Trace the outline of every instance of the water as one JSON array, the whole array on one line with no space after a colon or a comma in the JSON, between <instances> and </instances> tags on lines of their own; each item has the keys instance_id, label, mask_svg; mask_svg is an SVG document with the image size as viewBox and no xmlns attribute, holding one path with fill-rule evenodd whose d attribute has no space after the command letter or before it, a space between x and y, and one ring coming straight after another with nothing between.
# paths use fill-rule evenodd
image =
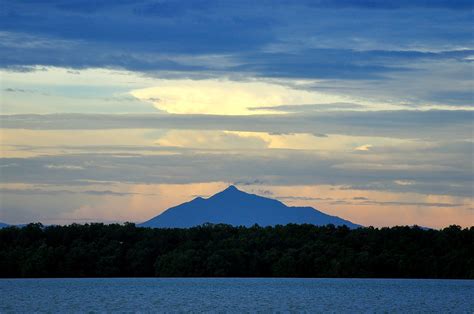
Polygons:
<instances>
[{"instance_id":1,"label":"water","mask_svg":"<svg viewBox=\"0 0 474 314\"><path fill-rule=\"evenodd\" d=\"M202 278L134 278L116 279L24 279L0 280L0 312L156 312L160 311L173 312L276 312L398 312L402 313L413 312L474 313L474 281L460 280L330 279L267 279L263 278L249 279L225 278L220 279Z\"/></svg>"}]
</instances>

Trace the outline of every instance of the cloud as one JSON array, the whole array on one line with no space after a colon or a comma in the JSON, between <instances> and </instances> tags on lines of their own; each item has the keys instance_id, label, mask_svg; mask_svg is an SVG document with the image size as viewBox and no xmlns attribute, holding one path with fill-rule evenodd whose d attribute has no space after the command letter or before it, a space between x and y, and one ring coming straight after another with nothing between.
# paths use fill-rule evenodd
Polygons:
<instances>
[{"instance_id":1,"label":"cloud","mask_svg":"<svg viewBox=\"0 0 474 314\"><path fill-rule=\"evenodd\" d=\"M366 80L382 80L387 78L387 74L394 72L410 72L410 68L398 64L394 62L390 65L388 63L376 62L369 63L365 62L360 62L359 59L376 59L379 52L363 52L347 49L304 49L297 53L258 53L243 55L240 60L242 64L230 69L234 71L248 73L253 73L260 77L272 78L327 79Z\"/></svg>"},{"instance_id":2,"label":"cloud","mask_svg":"<svg viewBox=\"0 0 474 314\"><path fill-rule=\"evenodd\" d=\"M405 180L396 180L393 182L399 185L403 185L405 186L407 185L411 185L415 184L415 181Z\"/></svg>"},{"instance_id":3,"label":"cloud","mask_svg":"<svg viewBox=\"0 0 474 314\"><path fill-rule=\"evenodd\" d=\"M178 184L205 182L244 182L256 180L272 185L317 184L339 185L354 190L375 190L409 192L416 192L425 194L472 195L472 154L458 155L449 151L438 153L428 150L420 151L420 156L431 156L428 161L415 155L408 155L404 152L396 153L391 152L379 153L355 154L351 152L338 151L329 153L318 151L273 149L259 150L220 150L208 151L187 149L173 155L123 154L83 152L74 154L57 155L26 158L0 158L0 165L16 164L16 167L2 167L1 182L9 183L85 185L100 182L121 182L145 184L163 183ZM82 165L87 163L87 167L80 171L72 171L68 169L47 169L44 165ZM416 181L413 185L398 185L397 180ZM377 168L367 161L377 159Z\"/></svg>"},{"instance_id":4,"label":"cloud","mask_svg":"<svg viewBox=\"0 0 474 314\"><path fill-rule=\"evenodd\" d=\"M300 92L316 92L326 96L338 96L339 99L319 99L321 103L333 102L371 103L385 106L408 103L415 107L446 109L446 107L471 107L473 54L471 25L474 14L469 2L429 1L303 1L274 3L241 1L237 5L226 2L201 1L184 4L178 1L158 1L145 0L138 3L126 1L99 1L96 5L80 2L66 4L54 1L30 2L6 1L0 29L0 67L7 71L30 71L53 67L67 69L71 76L80 77L74 71L92 69L128 70L141 77L196 80L196 86L172 92L168 88L162 97L154 95L159 89L146 84L129 88L152 94L141 99L169 112L242 114L249 111L247 107L266 107L318 103L309 101L299 102L281 98L273 104L248 95L255 102L235 102L230 96L205 84L201 80L245 82L258 80L288 86L299 85ZM5 107L10 112L47 112L41 107L49 106L51 112L112 112L115 107L96 106L97 99L83 106L70 99L36 99L23 97L19 98L6 96ZM141 108L134 102L119 112L146 111L150 106ZM287 112L308 111L309 107L296 107ZM51 90L62 89L58 78ZM221 99L219 105L205 95ZM113 79L100 79L103 85ZM192 105L189 98L193 98L197 105ZM377 32L373 32L373 25L377 25ZM202 106L206 110L196 111ZM93 96L97 90L91 89Z\"/></svg>"},{"instance_id":5,"label":"cloud","mask_svg":"<svg viewBox=\"0 0 474 314\"><path fill-rule=\"evenodd\" d=\"M147 1L125 2L100 1L93 5L88 3L29 2L7 1L2 19L2 66L8 68L41 65L81 69L92 67L126 69L151 74L155 72L184 72L181 77L188 77L192 71L199 76L243 75L256 77L340 79L348 80L386 79L388 73L403 72L411 76L413 67L412 62L426 59L459 60L468 55L472 35L469 28L472 17L472 4L467 1L304 1L275 3L242 1L237 5L225 2L199 1L184 4L179 1ZM205 64L197 62L182 62L196 57L209 59ZM373 32L372 25L377 25L377 32ZM405 16L401 21L399 10ZM380 9L375 15L373 9ZM336 27L343 24L348 27Z\"/></svg>"},{"instance_id":6,"label":"cloud","mask_svg":"<svg viewBox=\"0 0 474 314\"><path fill-rule=\"evenodd\" d=\"M79 190L75 191L76 190L56 190L36 188L32 189L33 188L25 188L21 189L17 188L0 188L0 194L4 195L6 194L25 195L23 196L36 195L47 195L54 196L64 194L82 194L92 196L116 196L120 197L122 196L139 195L143 195L138 193L122 192L117 192L109 190L87 190L83 191Z\"/></svg>"},{"instance_id":7,"label":"cloud","mask_svg":"<svg viewBox=\"0 0 474 314\"><path fill-rule=\"evenodd\" d=\"M84 170L84 167L75 165L59 165L50 164L43 166L48 169L56 169L73 170Z\"/></svg>"},{"instance_id":8,"label":"cloud","mask_svg":"<svg viewBox=\"0 0 474 314\"><path fill-rule=\"evenodd\" d=\"M334 199L330 198L312 197L302 196L277 196L275 197L282 200L297 201L330 201Z\"/></svg>"},{"instance_id":9,"label":"cloud","mask_svg":"<svg viewBox=\"0 0 474 314\"><path fill-rule=\"evenodd\" d=\"M267 147L268 143L259 137L255 136L251 137L250 136L244 137L238 134L221 131L189 131L183 130L177 131L168 131L166 134L155 141L156 144L167 147L180 147L200 149L217 149L221 150L226 149L258 149Z\"/></svg>"},{"instance_id":10,"label":"cloud","mask_svg":"<svg viewBox=\"0 0 474 314\"><path fill-rule=\"evenodd\" d=\"M410 8L414 8L437 9L442 8L456 10L461 10L472 9L473 5L472 1L468 0L453 1L447 0L433 0L429 1L421 0L319 0L315 1L309 1L308 4L312 6L334 8L348 8L352 7L366 9L393 10Z\"/></svg>"},{"instance_id":11,"label":"cloud","mask_svg":"<svg viewBox=\"0 0 474 314\"><path fill-rule=\"evenodd\" d=\"M432 110L426 111L406 110L396 111L347 111L323 112L311 114L262 115L240 116L212 115L189 115L151 114L147 115L133 114L112 115L108 114L63 114L41 115L0 115L3 129L60 130L143 129L219 130L250 132L328 134L344 134L356 136L365 136L418 139L454 139L458 140L471 139L473 111L463 110Z\"/></svg>"},{"instance_id":12,"label":"cloud","mask_svg":"<svg viewBox=\"0 0 474 314\"><path fill-rule=\"evenodd\" d=\"M359 104L347 103L329 103L327 104L309 104L281 105L271 106L253 107L249 107L246 109L253 111L272 111L290 113L306 112L317 111L342 110L362 109L367 107Z\"/></svg>"},{"instance_id":13,"label":"cloud","mask_svg":"<svg viewBox=\"0 0 474 314\"><path fill-rule=\"evenodd\" d=\"M370 149L374 146L370 144L366 144L364 145L359 146L354 149L356 151L367 151L372 150Z\"/></svg>"},{"instance_id":14,"label":"cloud","mask_svg":"<svg viewBox=\"0 0 474 314\"><path fill-rule=\"evenodd\" d=\"M327 95L314 91L295 89L277 84L265 82L251 81L207 80L161 80L156 87L151 87L131 91L132 95L138 99L149 101L152 99L155 107L168 113L191 114L228 114L238 115L255 113L255 107L260 108L261 113L266 111L261 108L278 106L284 103L297 103L301 104L318 102L328 100L341 100L341 97Z\"/></svg>"},{"instance_id":15,"label":"cloud","mask_svg":"<svg viewBox=\"0 0 474 314\"><path fill-rule=\"evenodd\" d=\"M474 50L472 44L472 1L424 0L361 0L257 2L245 0L235 3L210 0L182 1L127 0L115 1L6 1L0 16L0 74L5 83L2 105L1 121L2 137L1 181L6 182L24 182L78 186L115 182L143 183L236 182L279 184L324 183L350 189L409 192L472 196L472 75ZM101 190L58 195L60 204L86 218L93 214L97 204L84 204L84 196L120 196L102 186ZM57 199L44 195L38 210L56 206ZM387 203L385 207L402 205L431 208L418 201ZM22 210L15 199L10 199L6 211ZM27 205L34 208L40 197L33 193ZM108 204L106 217L112 217L116 204ZM441 209L449 202L429 201Z\"/></svg>"},{"instance_id":16,"label":"cloud","mask_svg":"<svg viewBox=\"0 0 474 314\"><path fill-rule=\"evenodd\" d=\"M262 180L258 179L253 179L255 180L248 180L236 181L232 183L232 185L241 186L245 186L260 185L264 185L266 182Z\"/></svg>"},{"instance_id":17,"label":"cloud","mask_svg":"<svg viewBox=\"0 0 474 314\"><path fill-rule=\"evenodd\" d=\"M473 190L472 182L462 180L463 183L458 182L454 179L440 178L438 182L433 183L427 178L425 177L414 186L399 185L395 183L383 180L375 180L371 182L367 182L363 183L361 179L360 183L342 185L341 190L364 191L372 191L370 190L389 191L399 193L409 193L414 192L428 195L433 194L457 196L468 197L472 194L472 188Z\"/></svg>"},{"instance_id":18,"label":"cloud","mask_svg":"<svg viewBox=\"0 0 474 314\"><path fill-rule=\"evenodd\" d=\"M439 203L417 202L408 202L386 201L374 201L369 200L365 201L356 203L352 202L347 202L347 204L356 205L371 206L375 205L380 206L406 206L427 207L432 207L449 208L460 207L464 205L465 204L445 203ZM338 202L338 204L342 204L346 203L343 200L342 202Z\"/></svg>"},{"instance_id":19,"label":"cloud","mask_svg":"<svg viewBox=\"0 0 474 314\"><path fill-rule=\"evenodd\" d=\"M471 90L444 90L442 91L434 92L431 97L431 100L440 103L445 104L449 104L454 106L467 107L474 107L474 92Z\"/></svg>"},{"instance_id":20,"label":"cloud","mask_svg":"<svg viewBox=\"0 0 474 314\"><path fill-rule=\"evenodd\" d=\"M4 88L3 91L8 92L14 92L23 93L30 92L24 89L8 88Z\"/></svg>"}]
</instances>

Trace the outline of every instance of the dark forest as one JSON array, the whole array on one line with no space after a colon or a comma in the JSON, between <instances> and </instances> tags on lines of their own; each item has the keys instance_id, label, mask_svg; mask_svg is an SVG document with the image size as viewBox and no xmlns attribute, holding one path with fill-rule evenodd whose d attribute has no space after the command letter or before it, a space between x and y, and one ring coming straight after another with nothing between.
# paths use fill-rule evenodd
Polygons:
<instances>
[{"instance_id":1,"label":"dark forest","mask_svg":"<svg viewBox=\"0 0 474 314\"><path fill-rule=\"evenodd\" d=\"M0 229L0 277L214 277L346 277L381 278L474 278L474 227L463 229L457 225L440 230L423 229L418 227L366 228L350 229L346 227L303 225L290 224L285 226L265 227L254 226L250 228L208 224L188 229L162 229L140 228L131 223L108 225L96 223L92 224L44 227L40 224L30 224L22 228L12 227Z\"/></svg>"}]
</instances>

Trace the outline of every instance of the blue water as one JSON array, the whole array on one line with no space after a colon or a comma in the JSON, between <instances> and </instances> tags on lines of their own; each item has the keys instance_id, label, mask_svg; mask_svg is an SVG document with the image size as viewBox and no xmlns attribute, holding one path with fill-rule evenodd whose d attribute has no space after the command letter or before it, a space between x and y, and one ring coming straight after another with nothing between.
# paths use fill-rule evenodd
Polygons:
<instances>
[{"instance_id":1,"label":"blue water","mask_svg":"<svg viewBox=\"0 0 474 314\"><path fill-rule=\"evenodd\" d=\"M26 279L0 280L0 312L141 312L190 312L276 312L397 312L401 313L414 312L474 313L474 281L452 280L335 279L250 279L224 278L220 279L200 278L159 279L153 278L128 278L126 279Z\"/></svg>"}]
</instances>

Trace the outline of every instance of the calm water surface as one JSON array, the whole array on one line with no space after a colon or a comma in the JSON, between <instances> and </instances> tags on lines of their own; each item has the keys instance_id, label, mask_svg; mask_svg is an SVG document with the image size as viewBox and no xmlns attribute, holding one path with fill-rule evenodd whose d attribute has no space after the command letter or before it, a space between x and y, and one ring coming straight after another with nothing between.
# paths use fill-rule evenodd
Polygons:
<instances>
[{"instance_id":1,"label":"calm water surface","mask_svg":"<svg viewBox=\"0 0 474 314\"><path fill-rule=\"evenodd\" d=\"M170 312L307 312L423 312L474 313L474 281L452 280L396 280L374 279L249 279L225 278L221 279L199 278L158 279L152 278L128 278L126 279L24 279L0 280L0 312L157 312L161 311Z\"/></svg>"}]
</instances>

